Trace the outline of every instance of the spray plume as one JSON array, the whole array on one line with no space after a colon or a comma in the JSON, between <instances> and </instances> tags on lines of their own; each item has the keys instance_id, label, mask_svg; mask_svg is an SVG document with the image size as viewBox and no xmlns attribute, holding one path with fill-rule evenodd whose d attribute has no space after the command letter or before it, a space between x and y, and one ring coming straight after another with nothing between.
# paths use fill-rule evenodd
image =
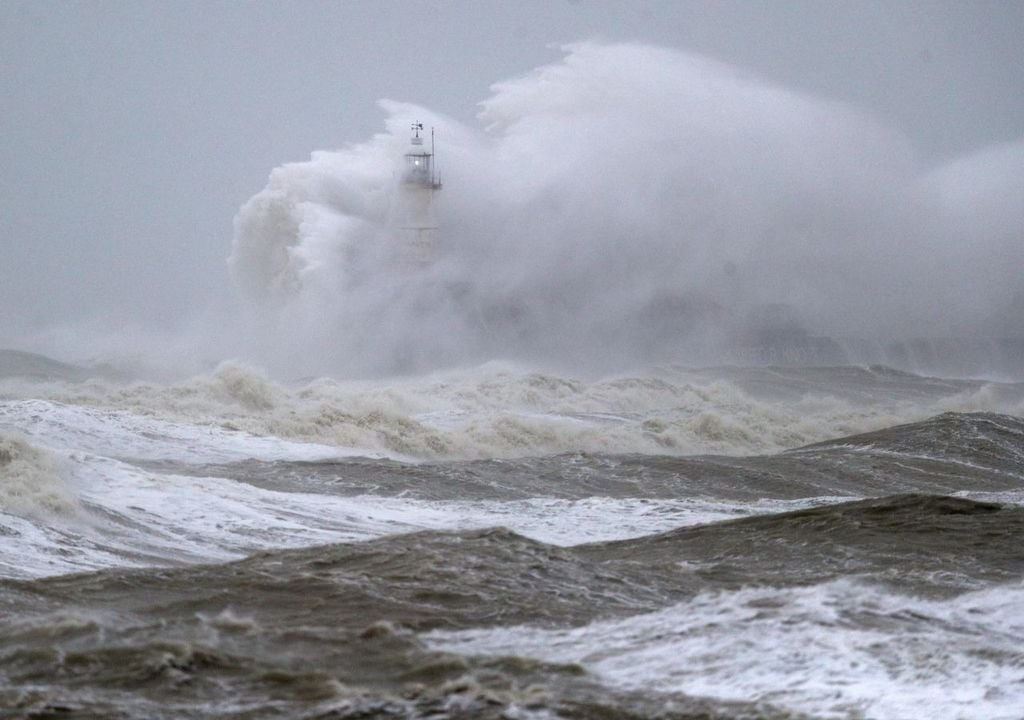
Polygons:
<instances>
[{"instance_id":1,"label":"spray plume","mask_svg":"<svg viewBox=\"0 0 1024 720\"><path fill-rule=\"evenodd\" d=\"M735 350L766 338L857 337L885 343L910 337L1021 335L1012 308L1022 305L1021 246L1024 223L1024 142L997 147L924 174L905 138L856 108L782 89L716 61L655 47L588 43L568 46L563 60L494 86L479 115L482 131L413 105L383 100L387 130L363 143L274 169L267 187L242 207L236 218L230 271L251 307L252 332L263 356L292 373L340 372L375 373L466 363L497 357L602 370L655 361L720 362L736 358ZM445 190L437 197L441 249L432 266L411 268L396 262L393 208L402 153L415 120L437 128Z\"/></svg>"}]
</instances>

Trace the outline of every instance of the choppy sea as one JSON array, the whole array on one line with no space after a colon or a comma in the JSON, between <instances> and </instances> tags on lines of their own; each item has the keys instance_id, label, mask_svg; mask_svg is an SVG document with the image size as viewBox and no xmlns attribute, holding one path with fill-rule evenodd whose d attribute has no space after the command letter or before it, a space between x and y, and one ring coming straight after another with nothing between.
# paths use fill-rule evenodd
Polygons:
<instances>
[{"instance_id":1,"label":"choppy sea","mask_svg":"<svg viewBox=\"0 0 1024 720\"><path fill-rule=\"evenodd\" d=\"M811 718L1020 720L1024 715L1024 384L924 377L883 367L650 369L614 377L576 378L497 363L425 376L358 382L322 378L284 384L230 362L184 383L156 384L67 372L55 364L29 359L0 379L0 718Z\"/></svg>"}]
</instances>

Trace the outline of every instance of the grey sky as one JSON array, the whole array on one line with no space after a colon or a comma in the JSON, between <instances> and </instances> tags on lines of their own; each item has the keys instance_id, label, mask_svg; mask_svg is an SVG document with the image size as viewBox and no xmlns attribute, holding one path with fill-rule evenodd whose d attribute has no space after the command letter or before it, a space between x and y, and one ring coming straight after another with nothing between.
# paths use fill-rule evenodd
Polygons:
<instances>
[{"instance_id":1,"label":"grey sky","mask_svg":"<svg viewBox=\"0 0 1024 720\"><path fill-rule=\"evenodd\" d=\"M470 124L490 85L561 57L557 44L590 38L647 42L707 54L781 84L863 107L909 137L925 167L1024 134L1024 2L612 2L536 0L497 2L24 2L5 1L0 9L0 342L10 343L22 330L95 318L169 326L208 305L230 301L234 293L225 268L235 212L282 162L306 159L312 151L364 140L382 129L379 97L416 102Z\"/></svg>"}]
</instances>

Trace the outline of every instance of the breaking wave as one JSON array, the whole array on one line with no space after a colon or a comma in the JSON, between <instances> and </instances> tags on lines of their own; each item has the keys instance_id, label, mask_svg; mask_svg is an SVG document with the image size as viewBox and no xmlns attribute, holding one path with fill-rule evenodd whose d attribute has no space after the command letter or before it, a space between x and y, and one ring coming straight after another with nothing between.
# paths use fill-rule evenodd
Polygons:
<instances>
[{"instance_id":1,"label":"breaking wave","mask_svg":"<svg viewBox=\"0 0 1024 720\"><path fill-rule=\"evenodd\" d=\"M275 382L258 371L237 363L224 363L213 372L177 384L121 383L96 380L74 384L22 381L18 392L40 400L0 403L0 419L26 433L43 419L62 423L62 433L84 447L123 458L179 453L181 441L214 462L231 442L245 447L278 442L310 443L311 456L366 454L405 460L450 460L523 457L571 452L608 453L745 455L772 452L916 421L946 412L990 412L1020 414L1024 408L1024 387L977 381L939 380L879 369L831 368L793 372L788 379L783 371L727 368L697 371L663 368L639 374L590 379L535 372L496 362L471 369L389 381L345 381L323 378L291 385ZM87 438L93 426L145 426L145 434L120 437L121 451ZM220 432L249 434L251 441L217 440L198 431L205 425ZM41 412L32 404L45 401L66 405L61 413ZM165 438L167 451L153 450L155 438Z\"/></svg>"},{"instance_id":2,"label":"breaking wave","mask_svg":"<svg viewBox=\"0 0 1024 720\"><path fill-rule=\"evenodd\" d=\"M0 432L0 513L8 513L40 519L50 519L75 513L78 506L74 497L59 469L58 460L45 449L35 446L16 436Z\"/></svg>"},{"instance_id":3,"label":"breaking wave","mask_svg":"<svg viewBox=\"0 0 1024 720\"><path fill-rule=\"evenodd\" d=\"M853 107L787 90L706 58L641 45L582 43L567 47L564 60L494 86L481 111L482 132L414 105L385 101L386 131L365 142L280 167L237 215L230 265L236 283L250 301L252 351L288 373L379 373L457 365L497 357L582 368L620 368L665 357L692 364L746 359L782 344L811 361L912 360L907 338L957 337L968 356L988 340L1021 337L1020 245L1024 169L1020 143L993 148L932 171L921 170L905 138ZM436 126L445 188L437 196L442 235L440 257L429 269L395 266L388 217L397 192L396 171L412 120Z\"/></svg>"}]
</instances>

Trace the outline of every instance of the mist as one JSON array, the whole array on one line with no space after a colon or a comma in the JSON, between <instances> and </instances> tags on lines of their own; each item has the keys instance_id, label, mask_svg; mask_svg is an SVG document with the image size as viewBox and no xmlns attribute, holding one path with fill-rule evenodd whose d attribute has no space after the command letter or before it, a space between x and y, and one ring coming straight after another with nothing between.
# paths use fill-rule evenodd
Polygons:
<instances>
[{"instance_id":1,"label":"mist","mask_svg":"<svg viewBox=\"0 0 1024 720\"><path fill-rule=\"evenodd\" d=\"M245 305L243 350L284 374L379 373L430 369L497 358L604 371L658 362L713 363L737 361L751 347L824 338L841 348L947 337L977 343L1023 337L1024 281L1020 273L1024 232L1024 140L990 147L934 168L923 165L908 138L864 109L790 89L704 56L642 44L584 42L565 46L563 59L493 85L473 124L412 104L384 100L385 130L364 142L275 168L264 188L238 211L229 266ZM398 190L397 173L413 121L434 128L444 188L436 196L440 246L435 263L411 267L396 258L396 234L389 219Z\"/></svg>"},{"instance_id":2,"label":"mist","mask_svg":"<svg viewBox=\"0 0 1024 720\"><path fill-rule=\"evenodd\" d=\"M423 3L358 0L338 4L42 3L12 0L0 7L0 166L0 347L39 352L76 364L109 364L163 377L206 372L231 358L287 378L317 374L376 375L506 359L596 373L652 363L822 364L883 362L921 372L1024 374L1020 286L1021 139L1024 134L1024 11L1018 3L967 4L942 0L759 3L651 0L626 6L601 0ZM396 172L414 120L435 129L443 189L437 193L438 255L430 267L409 268L395 253ZM934 358L962 358L960 364L936 366Z\"/></svg>"}]
</instances>

